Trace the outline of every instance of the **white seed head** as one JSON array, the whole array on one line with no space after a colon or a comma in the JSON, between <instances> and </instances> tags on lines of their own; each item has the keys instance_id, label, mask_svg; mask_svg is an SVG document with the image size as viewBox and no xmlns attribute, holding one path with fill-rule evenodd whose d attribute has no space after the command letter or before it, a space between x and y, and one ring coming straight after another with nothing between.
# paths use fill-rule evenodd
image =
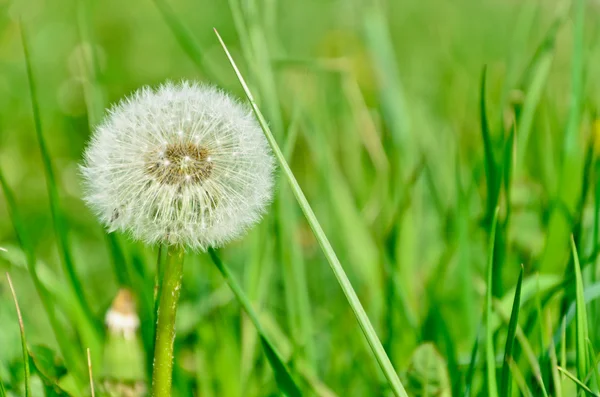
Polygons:
<instances>
[{"instance_id":1,"label":"white seed head","mask_svg":"<svg viewBox=\"0 0 600 397\"><path fill-rule=\"evenodd\" d=\"M167 83L156 89L142 88L112 108L104 122L95 130L86 152L82 169L86 191L86 201L110 231L118 230L130 232L133 237L149 243L161 242L201 249L219 246L238 236L258 221L272 197L274 163L267 141L249 109L214 87L186 82L177 84Z\"/></svg>"}]
</instances>

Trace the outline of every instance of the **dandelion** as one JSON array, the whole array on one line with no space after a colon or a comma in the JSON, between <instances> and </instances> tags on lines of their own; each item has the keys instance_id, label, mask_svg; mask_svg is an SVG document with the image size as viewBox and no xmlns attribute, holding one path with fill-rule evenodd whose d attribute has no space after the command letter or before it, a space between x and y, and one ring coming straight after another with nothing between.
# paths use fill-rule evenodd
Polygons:
<instances>
[{"instance_id":1,"label":"dandelion","mask_svg":"<svg viewBox=\"0 0 600 397\"><path fill-rule=\"evenodd\" d=\"M121 336L128 340L134 339L140 324L139 318L136 312L136 306L133 294L129 289L120 289L105 317L105 322L108 330L111 334L115 334Z\"/></svg>"},{"instance_id":2,"label":"dandelion","mask_svg":"<svg viewBox=\"0 0 600 397\"><path fill-rule=\"evenodd\" d=\"M151 244L164 243L168 248L159 294L152 385L152 396L171 396L171 391L176 310L182 283L184 249L188 247L203 250L217 247L237 237L259 220L272 196L274 162L266 139L250 110L216 88L193 83L183 82L179 84L165 84L157 89L143 88L114 107L106 119L96 130L86 151L82 172L84 177L87 203L110 231L118 230L128 232L135 238ZM110 324L123 319L113 314L108 320Z\"/></svg>"},{"instance_id":3,"label":"dandelion","mask_svg":"<svg viewBox=\"0 0 600 397\"><path fill-rule=\"evenodd\" d=\"M138 397L146 395L146 371L142 343L139 332L140 321L137 311L135 296L129 289L122 288L118 292L105 316L106 331L106 340L104 346L104 363L100 378L102 385L107 393L112 396L119 396Z\"/></svg>"},{"instance_id":4,"label":"dandelion","mask_svg":"<svg viewBox=\"0 0 600 397\"><path fill-rule=\"evenodd\" d=\"M183 82L179 84L165 84L157 89L143 88L114 107L107 118L96 130L86 151L83 169L87 203L110 231L127 231L135 238L151 244L161 242L204 250L210 247L217 247L237 237L258 221L271 198L273 162L267 141L249 110L218 89L205 85Z\"/></svg>"}]
</instances>

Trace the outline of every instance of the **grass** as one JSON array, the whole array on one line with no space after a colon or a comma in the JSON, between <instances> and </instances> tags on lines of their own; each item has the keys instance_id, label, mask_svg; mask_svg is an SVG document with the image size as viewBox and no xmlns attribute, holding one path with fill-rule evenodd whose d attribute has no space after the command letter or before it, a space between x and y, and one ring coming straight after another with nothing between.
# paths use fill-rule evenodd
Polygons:
<instances>
[{"instance_id":1,"label":"grass","mask_svg":"<svg viewBox=\"0 0 600 397\"><path fill-rule=\"evenodd\" d=\"M44 7L36 1L13 0L0 11L0 242L0 268L11 275L22 316L22 327L12 311L13 298L7 283L0 284L0 334L0 395L106 395L107 379L124 384L151 383L156 299L160 292L166 248L147 247L117 233L106 234L83 203L77 164L90 133L113 103L140 86L185 78L216 84L252 105L278 160L276 197L266 217L245 237L209 255L186 252L173 363L173 395L231 396L306 395L570 396L600 394L598 368L599 334L600 160L598 9L592 1L468 2L405 1L294 2L287 0L230 0L226 2L145 0L95 2L58 0L57 7ZM138 343L126 346L145 363L145 373L134 381L108 370L104 317L120 288L129 288L137 297ZM436 354L420 355L433 345Z\"/></svg>"},{"instance_id":2,"label":"grass","mask_svg":"<svg viewBox=\"0 0 600 397\"><path fill-rule=\"evenodd\" d=\"M496 366L493 329L491 322L492 322L492 295L494 267L494 250L496 238L496 232L498 220L498 214L496 210L493 218L490 235L489 253L489 257L487 275L487 280L486 303L485 309L486 329L486 344L485 346L486 358L488 395L492 397L498 397L498 389L496 377Z\"/></svg>"},{"instance_id":3,"label":"grass","mask_svg":"<svg viewBox=\"0 0 600 397\"><path fill-rule=\"evenodd\" d=\"M17 298L17 296L9 274L7 272L6 277L14 302L17 315L21 339L23 366L24 380L25 396L30 397L31 395L30 377L29 356L23 321Z\"/></svg>"},{"instance_id":4,"label":"grass","mask_svg":"<svg viewBox=\"0 0 600 397\"><path fill-rule=\"evenodd\" d=\"M266 332L257 314L248 298L241 288L238 282L236 281L228 267L223 263L215 250L209 248L209 254L213 262L221 273L234 294L253 324L257 331L266 356L273 370L274 376L280 390L284 395L289 397L300 396L301 393L289 370L272 342Z\"/></svg>"},{"instance_id":5,"label":"grass","mask_svg":"<svg viewBox=\"0 0 600 397\"><path fill-rule=\"evenodd\" d=\"M91 356L89 348L87 350L87 359L89 376L90 386L90 392L92 397L95 397L95 389L93 377L93 371L91 359Z\"/></svg>"},{"instance_id":6,"label":"grass","mask_svg":"<svg viewBox=\"0 0 600 397\"><path fill-rule=\"evenodd\" d=\"M335 275L355 315L371 349L377 361L384 373L395 396L406 396L406 393L366 313L328 239L305 196L268 126L267 122L258 107L245 81L239 71L227 48L216 30L214 30L230 61L259 122L279 164L282 169L301 208Z\"/></svg>"},{"instance_id":7,"label":"grass","mask_svg":"<svg viewBox=\"0 0 600 397\"><path fill-rule=\"evenodd\" d=\"M506 339L503 365L501 374L500 389L499 395L503 397L509 395L511 383L510 378L510 365L513 361L513 349L518 321L518 316L520 308L520 303L523 275L524 269L522 268L517 281L511 314Z\"/></svg>"}]
</instances>

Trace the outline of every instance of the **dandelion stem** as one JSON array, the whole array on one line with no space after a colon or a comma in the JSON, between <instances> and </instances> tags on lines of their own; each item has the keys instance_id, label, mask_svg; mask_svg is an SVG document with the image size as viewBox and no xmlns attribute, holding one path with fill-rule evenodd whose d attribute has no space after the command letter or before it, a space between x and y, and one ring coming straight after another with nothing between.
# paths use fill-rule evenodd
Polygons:
<instances>
[{"instance_id":1,"label":"dandelion stem","mask_svg":"<svg viewBox=\"0 0 600 397\"><path fill-rule=\"evenodd\" d=\"M175 337L175 321L178 301L181 289L183 269L184 251L182 247L174 245L168 247L167 256L164 266L164 270L162 284L160 291L157 319L153 374L152 379L152 397L167 397L171 396L172 375L173 363L173 349Z\"/></svg>"}]
</instances>

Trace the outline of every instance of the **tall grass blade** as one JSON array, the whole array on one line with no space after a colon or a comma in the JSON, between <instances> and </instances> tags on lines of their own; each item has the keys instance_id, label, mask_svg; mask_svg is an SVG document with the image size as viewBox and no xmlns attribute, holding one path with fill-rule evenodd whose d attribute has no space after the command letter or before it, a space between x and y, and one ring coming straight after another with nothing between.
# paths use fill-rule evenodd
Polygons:
<instances>
[{"instance_id":1,"label":"tall grass blade","mask_svg":"<svg viewBox=\"0 0 600 397\"><path fill-rule=\"evenodd\" d=\"M64 359L70 370L76 375L76 379L79 379L78 374L80 374L78 362L75 358L75 354L73 349L73 345L67 338L67 332L57 318L54 303L40 279L37 271L36 260L34 249L25 230L24 223L18 210L14 195L7 182L1 169L0 170L0 189L3 193L8 207L8 212L12 222L16 238L26 257L26 265L31 278L39 298L48 317L52 330Z\"/></svg>"},{"instance_id":2,"label":"tall grass blade","mask_svg":"<svg viewBox=\"0 0 600 397\"><path fill-rule=\"evenodd\" d=\"M190 31L180 20L169 4L164 0L154 0L155 4L166 23L175 37L180 46L201 72L207 73L207 71L203 54L203 50L197 42Z\"/></svg>"},{"instance_id":3,"label":"tall grass blade","mask_svg":"<svg viewBox=\"0 0 600 397\"><path fill-rule=\"evenodd\" d=\"M99 123L104 112L105 95L100 82L100 67L93 32L90 4L90 0L79 0L78 7L78 31L82 44L87 44L89 47L89 51L83 51L83 55L82 63L88 78L85 82L84 87L84 92L88 115L88 121L91 131L93 126Z\"/></svg>"},{"instance_id":4,"label":"tall grass blade","mask_svg":"<svg viewBox=\"0 0 600 397\"><path fill-rule=\"evenodd\" d=\"M599 298L600 298L600 283L595 283L595 284L587 286L584 291L584 301L586 305L588 305ZM563 319L564 326L570 325L573 320L576 319L577 309L577 300L569 305L568 309ZM560 343L562 335L561 334L563 331L562 327L556 330L553 338L555 343L556 344Z\"/></svg>"},{"instance_id":5,"label":"tall grass blade","mask_svg":"<svg viewBox=\"0 0 600 397\"><path fill-rule=\"evenodd\" d=\"M93 132L95 126L99 124L104 113L105 103L105 95L102 83L98 55L93 35L90 5L90 0L79 0L78 11L78 29L82 44L89 44L89 52L84 51L82 61L87 77L84 87L86 107L87 107L89 132ZM131 279L133 275L125 258L117 237L115 233L106 233L105 235L111 257L115 275L120 286L135 287L139 285L133 283ZM139 295L141 297L141 292L137 291Z\"/></svg>"},{"instance_id":6,"label":"tall grass blade","mask_svg":"<svg viewBox=\"0 0 600 397\"><path fill-rule=\"evenodd\" d=\"M475 370L479 345L479 332L478 332L475 339L472 350L471 350L469 366L466 373L465 380L465 388L464 397L470 397Z\"/></svg>"},{"instance_id":7,"label":"tall grass blade","mask_svg":"<svg viewBox=\"0 0 600 397\"><path fill-rule=\"evenodd\" d=\"M458 268L458 272L457 276L461 285L460 300L461 307L465 314L464 325L464 332L467 337L472 337L476 323L473 297L473 292L471 287L473 278L472 261L472 252L469 233L469 200L465 191L457 158L455 162L455 171L456 199L457 205L455 218L456 230Z\"/></svg>"},{"instance_id":8,"label":"tall grass blade","mask_svg":"<svg viewBox=\"0 0 600 397\"><path fill-rule=\"evenodd\" d=\"M598 367L598 359L600 359L596 354L595 351L594 347L590 339L588 339L587 344L589 352L589 361L592 365L592 366L591 370L595 380L596 388L600 387L600 373Z\"/></svg>"},{"instance_id":9,"label":"tall grass blade","mask_svg":"<svg viewBox=\"0 0 600 397\"><path fill-rule=\"evenodd\" d=\"M105 233L106 240L112 260L113 270L115 274L117 281L120 286L125 286L135 288L140 286L137 284L132 281L133 275L133 271L130 267L115 233Z\"/></svg>"},{"instance_id":10,"label":"tall grass blade","mask_svg":"<svg viewBox=\"0 0 600 397\"><path fill-rule=\"evenodd\" d=\"M497 168L490 129L487 115L486 104L486 85L487 67L484 67L481 75L480 92L480 113L481 131L484 147L484 162L487 188L486 211L486 223L492 220L498 199L498 188L500 185L498 181Z\"/></svg>"},{"instance_id":11,"label":"tall grass blade","mask_svg":"<svg viewBox=\"0 0 600 397\"><path fill-rule=\"evenodd\" d=\"M486 342L485 346L487 375L488 395L490 397L498 397L498 390L496 378L496 369L495 354L493 340L494 336L492 322L492 301L493 297L492 292L494 268L494 249L496 237L496 232L498 220L498 210L496 209L492 222L489 242L489 246L487 276L486 307L485 317L486 319Z\"/></svg>"},{"instance_id":12,"label":"tall grass blade","mask_svg":"<svg viewBox=\"0 0 600 397\"><path fill-rule=\"evenodd\" d=\"M17 313L20 331L21 340L22 348L23 368L24 372L25 392L26 397L31 397L30 381L29 355L27 345L22 317L18 302L16 293L10 277L8 273L6 273L6 277L9 285Z\"/></svg>"},{"instance_id":13,"label":"tall grass blade","mask_svg":"<svg viewBox=\"0 0 600 397\"><path fill-rule=\"evenodd\" d=\"M521 3L521 9L514 21L514 26L511 33L510 46L511 50L508 54L506 61L506 70L500 103L503 109L507 104L511 90L518 84L519 75L522 71L523 62L522 60L530 50L528 47L530 37L534 31L533 27L536 25L536 17L539 13L540 5L534 1Z\"/></svg>"},{"instance_id":14,"label":"tall grass blade","mask_svg":"<svg viewBox=\"0 0 600 397\"><path fill-rule=\"evenodd\" d=\"M561 166L559 170L559 185L556 200L562 204L569 214L574 214L582 189L582 174L584 167L584 145L580 128L582 117L584 90L583 78L584 72L584 38L585 0L574 0L573 5L573 40L571 62L571 83L569 113L561 144ZM573 232L573 225L563 211L555 211L551 213L545 247L540 266L541 271L561 272L568 252L566 241Z\"/></svg>"},{"instance_id":15,"label":"tall grass blade","mask_svg":"<svg viewBox=\"0 0 600 397\"><path fill-rule=\"evenodd\" d=\"M583 279L582 277L579 259L574 239L571 237L572 252L574 261L575 281L576 305L576 358L577 374L580 379L585 379L588 372L588 358L586 345L588 338L588 324L584 293Z\"/></svg>"},{"instance_id":16,"label":"tall grass blade","mask_svg":"<svg viewBox=\"0 0 600 397\"><path fill-rule=\"evenodd\" d=\"M60 207L57 181L55 175L49 151L42 133L41 117L37 100L37 90L33 74L29 46L26 34L22 23L20 29L23 49L25 57L26 65L35 131L43 162L52 217L59 248L61 254L63 269L68 280L69 287L73 289L73 295L78 302L88 322L88 327L95 328L95 320L93 314L89 305L85 298L85 294L79 278L75 269L67 237L67 227L64 215Z\"/></svg>"},{"instance_id":17,"label":"tall grass blade","mask_svg":"<svg viewBox=\"0 0 600 397\"><path fill-rule=\"evenodd\" d=\"M510 220L511 210L511 200L513 167L515 148L515 126L513 125L510 130L509 135L505 141L503 157L503 181L506 204L506 213L503 224L503 228L505 236L505 241L507 238L508 228L508 224Z\"/></svg>"},{"instance_id":18,"label":"tall grass blade","mask_svg":"<svg viewBox=\"0 0 600 397\"><path fill-rule=\"evenodd\" d=\"M229 4L244 56L253 74L254 81L261 105L270 122L275 135L279 139L284 134L283 121L274 73L271 52L281 53L284 49L277 45L278 36L266 22L261 13L261 8L267 11L268 6L259 7L259 2L255 0L246 1L230 0Z\"/></svg>"},{"instance_id":19,"label":"tall grass blade","mask_svg":"<svg viewBox=\"0 0 600 397\"><path fill-rule=\"evenodd\" d=\"M594 194L594 201L593 232L592 236L593 248L589 258L588 259L589 262L595 261L600 251L600 181L597 179L600 175L600 155L597 154L594 163L594 174L596 178ZM596 137L595 148L600 148L600 118L595 120L593 133Z\"/></svg>"},{"instance_id":20,"label":"tall grass blade","mask_svg":"<svg viewBox=\"0 0 600 397\"><path fill-rule=\"evenodd\" d=\"M268 126L251 93L245 81L221 37L215 29L216 34L241 84L280 166L289 182L293 192L330 265L352 309L371 348L393 391L396 396L408 397L376 333L345 272L306 198Z\"/></svg>"},{"instance_id":21,"label":"tall grass blade","mask_svg":"<svg viewBox=\"0 0 600 397\"><path fill-rule=\"evenodd\" d=\"M527 384L527 382L524 377L518 366L512 359L509 363L509 368L518 387L524 397L534 397L534 395Z\"/></svg>"},{"instance_id":22,"label":"tall grass blade","mask_svg":"<svg viewBox=\"0 0 600 397\"><path fill-rule=\"evenodd\" d=\"M269 292L267 287L273 274L272 245L268 238L266 238L268 229L267 224L260 224L253 236L253 244L256 248L252 250L247 260L245 278L243 287L249 300L258 306L262 306L266 298L266 294ZM245 388L249 380L251 375L256 369L257 362L256 357L256 350L259 349L260 337L250 319L246 316L242 316L241 327L241 362L240 366L241 378L241 387Z\"/></svg>"},{"instance_id":23,"label":"tall grass blade","mask_svg":"<svg viewBox=\"0 0 600 397\"><path fill-rule=\"evenodd\" d=\"M374 2L370 2L369 6L365 7L364 14L364 24L365 40L372 55L379 84L379 94L383 109L384 116L392 134L394 145L407 155L411 154L407 147L410 125L409 115L407 109L407 104L401 79L398 73L399 69L394 51L394 46L388 30L388 24L383 10Z\"/></svg>"},{"instance_id":24,"label":"tall grass blade","mask_svg":"<svg viewBox=\"0 0 600 397\"><path fill-rule=\"evenodd\" d=\"M564 316L561 322L561 334L560 344L561 348L560 355L560 366L564 368L567 368L567 362L566 345L567 341L566 336L566 319ZM562 380L564 380L564 374L561 379Z\"/></svg>"},{"instance_id":25,"label":"tall grass blade","mask_svg":"<svg viewBox=\"0 0 600 397\"><path fill-rule=\"evenodd\" d=\"M91 349L87 348L87 360L89 376L90 387L91 397L95 397L95 390L93 376L92 366L92 362L90 350Z\"/></svg>"},{"instance_id":26,"label":"tall grass blade","mask_svg":"<svg viewBox=\"0 0 600 397\"><path fill-rule=\"evenodd\" d=\"M248 316L254 325L260 337L261 344L265 350L265 354L273 370L277 384L281 391L287 397L298 397L302 395L300 390L289 371L286 365L274 346L270 341L249 299L246 295L237 281L236 281L228 267L223 263L214 249L210 248L209 253L213 262L221 273L234 294Z\"/></svg>"},{"instance_id":27,"label":"tall grass blade","mask_svg":"<svg viewBox=\"0 0 600 397\"><path fill-rule=\"evenodd\" d=\"M499 397L508 397L510 394L511 385L509 364L512 359L512 353L518 321L520 305L520 300L524 269L522 265L516 287L507 336L505 348L503 365L501 374L500 391Z\"/></svg>"},{"instance_id":28,"label":"tall grass blade","mask_svg":"<svg viewBox=\"0 0 600 397\"><path fill-rule=\"evenodd\" d=\"M517 323L515 331L515 336L519 343L530 365L533 376L540 388L542 397L548 397L548 393L545 386L540 364L532 346L531 346L525 333ZM507 325L510 323L510 317L503 310L496 299L493 303L496 311Z\"/></svg>"},{"instance_id":29,"label":"tall grass blade","mask_svg":"<svg viewBox=\"0 0 600 397\"><path fill-rule=\"evenodd\" d=\"M381 267L377 265L380 259L377 246L361 212L356 206L352 191L345 178L334 156L328 148L328 144L324 137L334 132L326 128L319 130L320 126L310 126L306 129L316 132L307 137L308 145L326 181L325 186L328 195L335 204L332 210L339 222L340 228L338 229L349 257L347 266L359 277L360 285L365 292L366 298L371 302L381 302L382 281ZM400 213L391 218L399 223ZM370 315L377 315L376 310L370 310ZM397 244L394 240L391 244Z\"/></svg>"},{"instance_id":30,"label":"tall grass blade","mask_svg":"<svg viewBox=\"0 0 600 397\"><path fill-rule=\"evenodd\" d=\"M316 361L316 353L312 336L313 330L310 298L307 285L305 259L301 248L294 237L294 230L298 223L298 218L294 205L290 188L282 184L279 188L279 197L275 206L277 213L276 226L278 231L277 245L284 270L284 281L286 285L286 290L290 290L288 297L290 324L293 339L300 349L301 355L305 357L309 364L314 365ZM283 149L284 157L290 160L299 134L299 111L295 110L287 132L286 142Z\"/></svg>"},{"instance_id":31,"label":"tall grass blade","mask_svg":"<svg viewBox=\"0 0 600 397\"><path fill-rule=\"evenodd\" d=\"M561 367L558 367L558 370L565 375L570 379L582 390L591 396L596 397L598 397L598 394L593 392L592 390L581 381L574 375L567 370Z\"/></svg>"},{"instance_id":32,"label":"tall grass blade","mask_svg":"<svg viewBox=\"0 0 600 397\"><path fill-rule=\"evenodd\" d=\"M293 228L296 224L295 212L292 207L291 194L288 186L280 186L279 192L280 198L276 205L278 216L276 223L277 231L277 248L284 272L284 282L286 286L286 300L288 304L288 314L293 340L310 364L315 364L315 350L312 338L312 323L310 307L310 298L308 291L305 262L301 249L294 240Z\"/></svg>"},{"instance_id":33,"label":"tall grass blade","mask_svg":"<svg viewBox=\"0 0 600 397\"><path fill-rule=\"evenodd\" d=\"M556 30L552 29L548 34L533 63L530 67L531 69L530 73L531 79L527 87L522 111L519 118L517 126L517 150L516 163L519 170L523 170L523 163L525 156L527 145L532 128L536 111L542 97L543 91L550 72L554 55L554 43Z\"/></svg>"},{"instance_id":34,"label":"tall grass blade","mask_svg":"<svg viewBox=\"0 0 600 397\"><path fill-rule=\"evenodd\" d=\"M556 347L553 339L550 337L550 360L552 380L553 380L555 396L558 397L562 397L562 383L557 369L558 367L558 361L556 353ZM551 323L550 316L548 316L548 329L552 328L551 327Z\"/></svg>"}]
</instances>

